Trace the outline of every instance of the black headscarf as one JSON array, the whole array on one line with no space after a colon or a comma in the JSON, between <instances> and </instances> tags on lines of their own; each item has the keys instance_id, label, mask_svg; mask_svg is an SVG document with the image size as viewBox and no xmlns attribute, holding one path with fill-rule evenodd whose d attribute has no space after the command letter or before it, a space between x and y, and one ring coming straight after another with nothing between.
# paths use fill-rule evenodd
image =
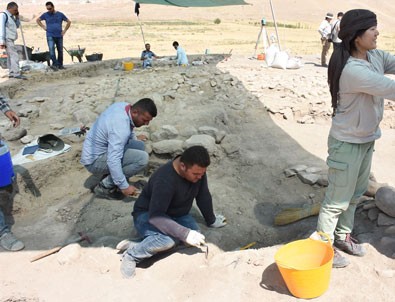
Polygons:
<instances>
[{"instance_id":1,"label":"black headscarf","mask_svg":"<svg viewBox=\"0 0 395 302\"><path fill-rule=\"evenodd\" d=\"M334 116L338 103L339 81L342 71L351 54L352 49L355 48L354 42L355 38L371 27L377 26L377 19L375 14L369 10L361 9L354 9L345 13L340 22L340 30L338 36L342 41L341 45L333 53L330 60L328 68L328 82L332 99L333 114Z\"/></svg>"}]
</instances>

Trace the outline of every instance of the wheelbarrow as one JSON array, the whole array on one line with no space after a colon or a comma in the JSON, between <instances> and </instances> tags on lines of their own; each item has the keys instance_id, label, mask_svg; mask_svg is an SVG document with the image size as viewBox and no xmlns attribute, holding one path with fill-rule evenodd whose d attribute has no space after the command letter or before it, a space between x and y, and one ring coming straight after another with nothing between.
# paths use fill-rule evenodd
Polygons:
<instances>
[{"instance_id":1,"label":"wheelbarrow","mask_svg":"<svg viewBox=\"0 0 395 302\"><path fill-rule=\"evenodd\" d=\"M72 58L72 62L74 62L74 57L76 57L81 64L82 60L82 57L85 51L85 48L81 48L78 44L78 48L75 48L67 49L64 47L63 47L66 51L71 57Z\"/></svg>"}]
</instances>

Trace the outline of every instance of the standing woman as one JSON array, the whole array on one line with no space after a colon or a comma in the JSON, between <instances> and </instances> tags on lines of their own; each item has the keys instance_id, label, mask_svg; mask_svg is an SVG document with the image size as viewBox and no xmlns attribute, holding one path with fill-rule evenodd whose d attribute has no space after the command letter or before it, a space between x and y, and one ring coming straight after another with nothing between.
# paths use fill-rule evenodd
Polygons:
<instances>
[{"instance_id":1,"label":"standing woman","mask_svg":"<svg viewBox=\"0 0 395 302\"><path fill-rule=\"evenodd\" d=\"M361 9L347 11L341 20L339 37L342 41L341 46L335 50L330 60L328 70L328 80L332 101L333 113L332 124L328 139L328 153L327 164L329 168L328 180L329 184L319 213L317 231L323 232L329 235L334 243L335 249L335 256L333 262L333 267L345 267L350 263L348 259L342 256L337 250L341 250L351 255L362 256L366 253L365 249L350 235L353 229L355 212L358 200L367 190L375 141L381 136L379 125L383 117L384 107L384 98L395 100L395 82L383 74L395 74L395 57L384 51L375 49L378 35L376 15L372 11Z\"/></svg>"}]
</instances>

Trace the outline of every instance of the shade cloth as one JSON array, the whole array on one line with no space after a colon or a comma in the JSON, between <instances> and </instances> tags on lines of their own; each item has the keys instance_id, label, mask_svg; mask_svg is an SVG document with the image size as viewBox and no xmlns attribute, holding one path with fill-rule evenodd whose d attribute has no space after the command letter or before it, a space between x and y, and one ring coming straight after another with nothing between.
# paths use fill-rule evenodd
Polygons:
<instances>
[{"instance_id":1,"label":"shade cloth","mask_svg":"<svg viewBox=\"0 0 395 302\"><path fill-rule=\"evenodd\" d=\"M184 7L212 7L216 6L239 5L247 5L246 1L240 0L171 0L165 1L167 0L139 0L134 2L144 4L151 4L168 5Z\"/></svg>"}]
</instances>

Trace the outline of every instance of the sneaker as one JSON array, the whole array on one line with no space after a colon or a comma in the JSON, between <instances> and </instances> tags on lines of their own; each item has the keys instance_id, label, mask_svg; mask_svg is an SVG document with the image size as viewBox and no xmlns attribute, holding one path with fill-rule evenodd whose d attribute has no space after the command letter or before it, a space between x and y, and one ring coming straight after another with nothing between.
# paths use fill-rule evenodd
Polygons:
<instances>
[{"instance_id":1,"label":"sneaker","mask_svg":"<svg viewBox=\"0 0 395 302\"><path fill-rule=\"evenodd\" d=\"M119 252L117 253L124 253L126 250L135 246L143 239L141 238L137 238L132 240L126 239L125 239L121 241L117 244L116 248Z\"/></svg>"},{"instance_id":2,"label":"sneaker","mask_svg":"<svg viewBox=\"0 0 395 302\"><path fill-rule=\"evenodd\" d=\"M350 234L347 234L345 240L335 239L334 244L338 249L343 251L351 255L359 256L363 256L367 253L366 252L365 248L360 244L359 245L357 239L352 238Z\"/></svg>"},{"instance_id":3,"label":"sneaker","mask_svg":"<svg viewBox=\"0 0 395 302\"><path fill-rule=\"evenodd\" d=\"M134 277L135 275L136 262L134 260L129 254L125 252L123 255L122 260L120 261L122 261L120 270L124 278L125 278L129 279Z\"/></svg>"},{"instance_id":4,"label":"sneaker","mask_svg":"<svg viewBox=\"0 0 395 302\"><path fill-rule=\"evenodd\" d=\"M58 69L63 70L67 69L62 65L63 66L59 66Z\"/></svg>"},{"instance_id":5,"label":"sneaker","mask_svg":"<svg viewBox=\"0 0 395 302\"><path fill-rule=\"evenodd\" d=\"M0 238L0 245L5 249L11 251L18 251L23 249L25 247L24 246L23 242L19 240L10 232L5 232Z\"/></svg>"},{"instance_id":6,"label":"sneaker","mask_svg":"<svg viewBox=\"0 0 395 302\"><path fill-rule=\"evenodd\" d=\"M131 243L131 240L127 239L125 239L123 240L117 244L116 248L119 252L123 252L127 250L129 247Z\"/></svg>"},{"instance_id":7,"label":"sneaker","mask_svg":"<svg viewBox=\"0 0 395 302\"><path fill-rule=\"evenodd\" d=\"M121 191L119 191L117 187L112 188L108 188L104 187L100 182L93 190L94 194L98 197L107 199L112 200L121 200L125 197Z\"/></svg>"},{"instance_id":8,"label":"sneaker","mask_svg":"<svg viewBox=\"0 0 395 302\"><path fill-rule=\"evenodd\" d=\"M57 66L51 65L50 68L51 69L56 72L56 70L57 72L59 68Z\"/></svg>"},{"instance_id":9,"label":"sneaker","mask_svg":"<svg viewBox=\"0 0 395 302\"><path fill-rule=\"evenodd\" d=\"M334 268L343 268L349 265L350 263L350 261L346 258L341 255L339 251L335 248L334 249L334 256L332 266Z\"/></svg>"}]
</instances>

